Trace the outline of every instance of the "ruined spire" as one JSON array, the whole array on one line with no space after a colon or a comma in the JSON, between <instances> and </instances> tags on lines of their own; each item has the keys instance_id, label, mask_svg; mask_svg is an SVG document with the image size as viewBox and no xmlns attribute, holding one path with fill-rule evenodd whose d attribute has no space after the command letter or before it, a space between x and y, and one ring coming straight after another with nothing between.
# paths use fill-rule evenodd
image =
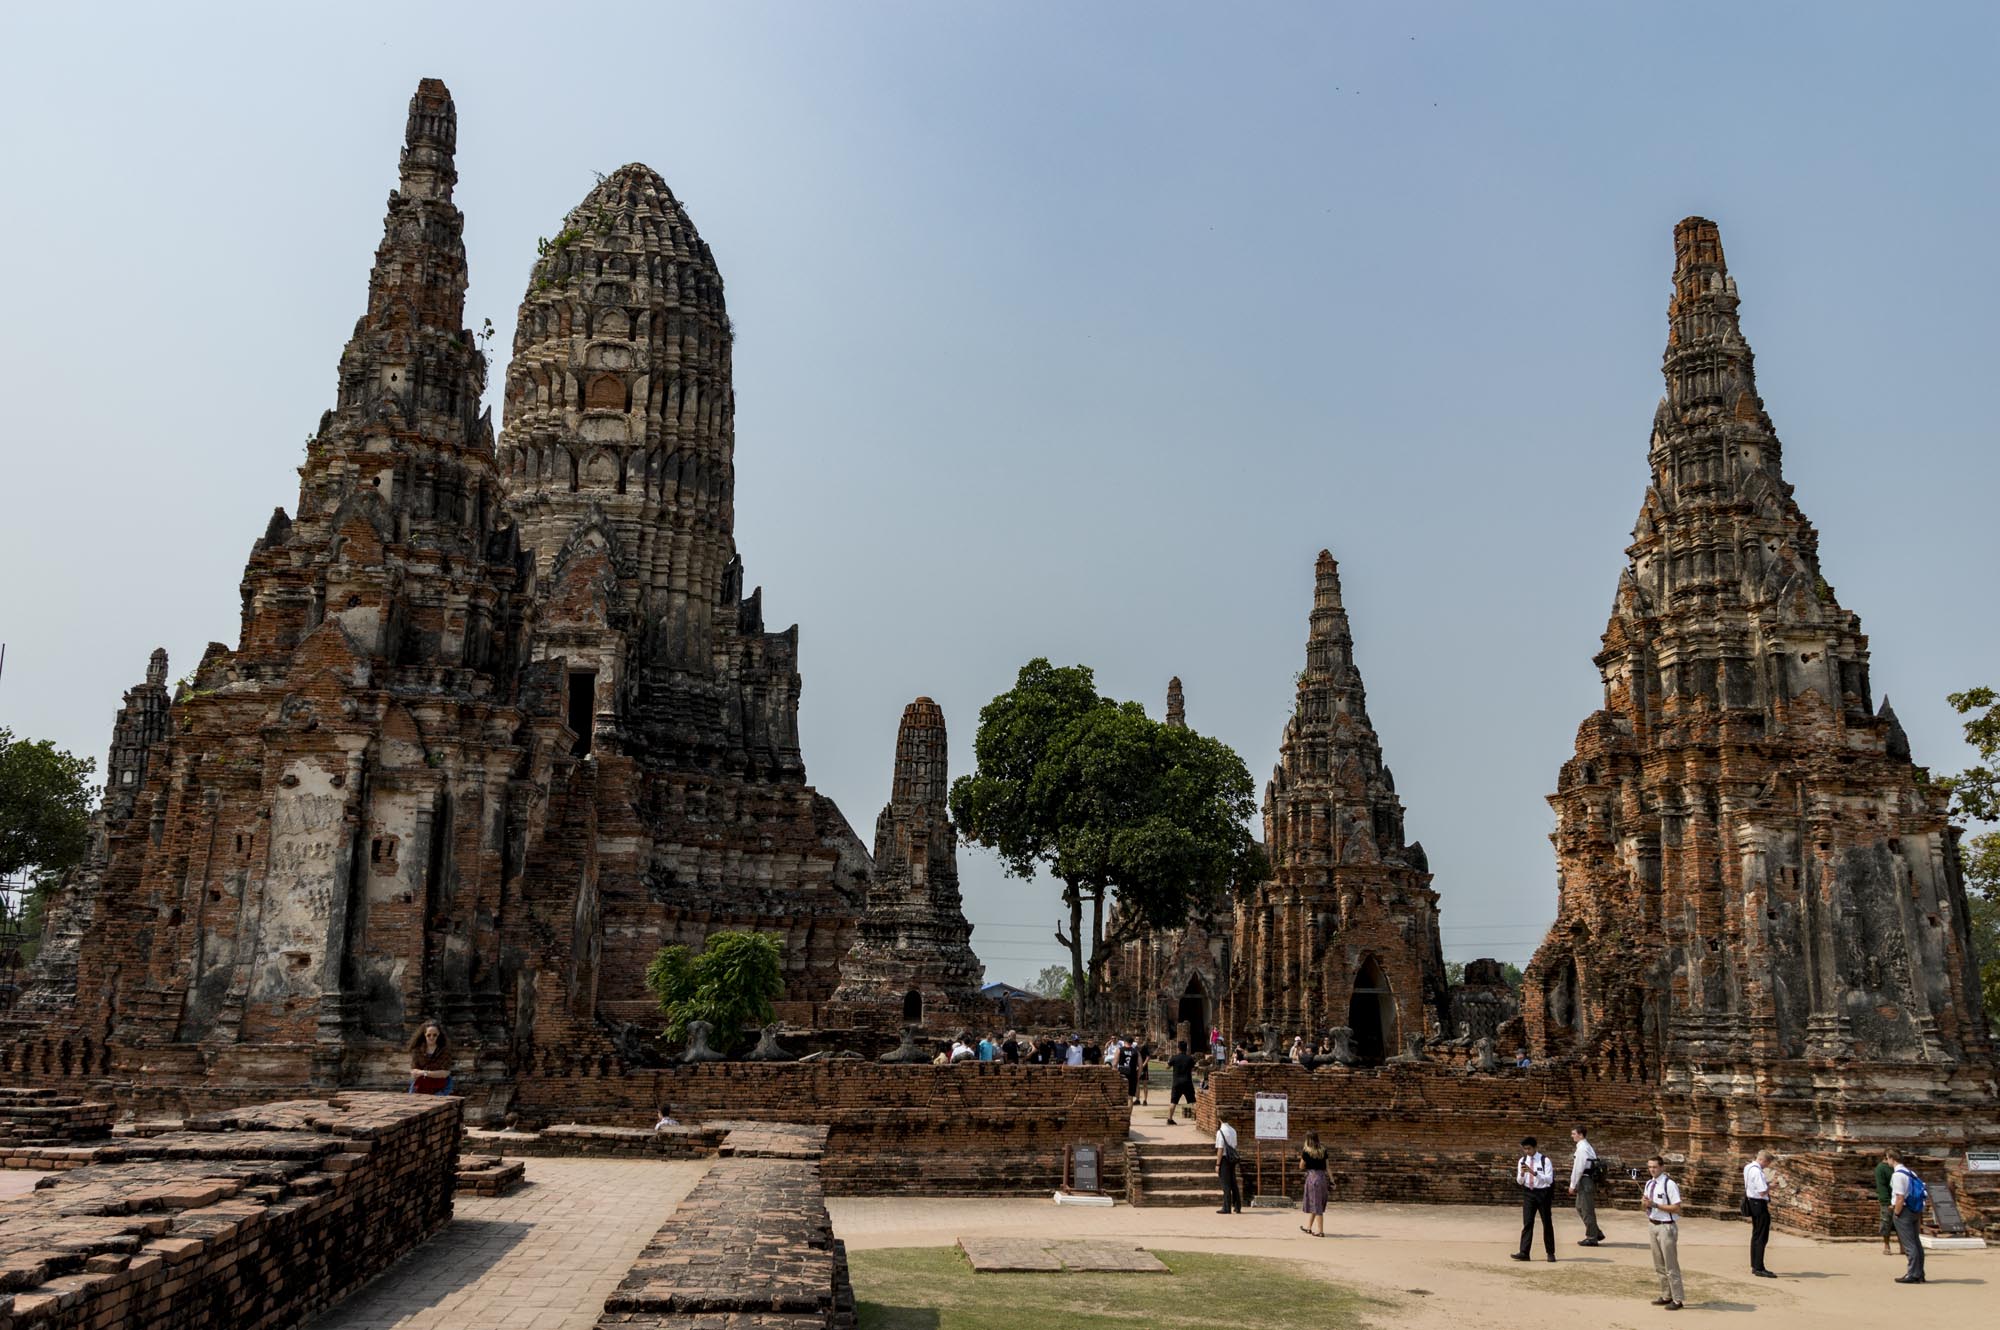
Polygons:
<instances>
[{"instance_id":1,"label":"ruined spire","mask_svg":"<svg viewBox=\"0 0 2000 1330\"><path fill-rule=\"evenodd\" d=\"M454 103L442 80L425 77L410 101L400 167L399 192L406 197L450 200L456 180L455 165L456 116Z\"/></svg>"},{"instance_id":2,"label":"ruined spire","mask_svg":"<svg viewBox=\"0 0 2000 1330\"><path fill-rule=\"evenodd\" d=\"M1669 408L1685 420L1691 413L1720 414L1740 420L1760 421L1763 407L1755 392L1753 354L1740 328L1738 288L1727 267L1717 225L1706 218L1688 217L1675 227L1674 293L1669 306L1669 336L1663 362Z\"/></svg>"},{"instance_id":3,"label":"ruined spire","mask_svg":"<svg viewBox=\"0 0 2000 1330\"><path fill-rule=\"evenodd\" d=\"M1181 678L1177 676L1171 678L1168 685L1165 715L1165 724L1175 728L1186 728L1184 697Z\"/></svg>"},{"instance_id":4,"label":"ruined spire","mask_svg":"<svg viewBox=\"0 0 2000 1330\"><path fill-rule=\"evenodd\" d=\"M931 698L920 696L907 706L899 726L891 801L899 804L943 806L948 786L947 741L945 723L941 710Z\"/></svg>"},{"instance_id":5,"label":"ruined spire","mask_svg":"<svg viewBox=\"0 0 2000 1330\"><path fill-rule=\"evenodd\" d=\"M1338 564L1328 550L1323 549L1316 560L1314 604L1311 614L1305 675L1314 678L1334 678L1352 662L1352 639L1347 616L1342 603Z\"/></svg>"}]
</instances>

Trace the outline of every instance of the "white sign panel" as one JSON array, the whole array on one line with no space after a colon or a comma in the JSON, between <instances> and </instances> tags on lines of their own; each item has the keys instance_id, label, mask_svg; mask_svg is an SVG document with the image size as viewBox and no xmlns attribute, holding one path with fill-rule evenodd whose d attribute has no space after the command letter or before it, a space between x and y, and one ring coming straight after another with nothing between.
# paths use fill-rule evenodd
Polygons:
<instances>
[{"instance_id":1,"label":"white sign panel","mask_svg":"<svg viewBox=\"0 0 2000 1330\"><path fill-rule=\"evenodd\" d=\"M1968 1149L1967 1154L1968 1170L1974 1172L2000 1172L2000 1150L1990 1150Z\"/></svg>"},{"instance_id":2,"label":"white sign panel","mask_svg":"<svg viewBox=\"0 0 2000 1330\"><path fill-rule=\"evenodd\" d=\"M1259 1140L1289 1140L1288 1109L1288 1096L1283 1094L1257 1093L1255 1101L1255 1138Z\"/></svg>"}]
</instances>

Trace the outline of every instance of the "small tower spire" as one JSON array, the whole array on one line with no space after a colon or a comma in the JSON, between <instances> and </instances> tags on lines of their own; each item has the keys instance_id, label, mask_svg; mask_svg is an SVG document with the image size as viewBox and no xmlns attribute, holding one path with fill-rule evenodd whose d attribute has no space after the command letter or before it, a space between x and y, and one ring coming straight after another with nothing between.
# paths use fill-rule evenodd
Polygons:
<instances>
[{"instance_id":1,"label":"small tower spire","mask_svg":"<svg viewBox=\"0 0 2000 1330\"><path fill-rule=\"evenodd\" d=\"M456 180L455 165L456 109L445 83L435 78L424 78L410 101L401 160L399 192L406 197L450 200Z\"/></svg>"},{"instance_id":2,"label":"small tower spire","mask_svg":"<svg viewBox=\"0 0 2000 1330\"><path fill-rule=\"evenodd\" d=\"M943 807L948 787L947 735L941 709L928 696L920 696L907 706L899 726L891 800L897 804Z\"/></svg>"},{"instance_id":3,"label":"small tower spire","mask_svg":"<svg viewBox=\"0 0 2000 1330\"><path fill-rule=\"evenodd\" d=\"M1181 678L1177 676L1171 678L1168 685L1165 718L1165 724L1175 728L1186 728L1184 698Z\"/></svg>"}]
</instances>

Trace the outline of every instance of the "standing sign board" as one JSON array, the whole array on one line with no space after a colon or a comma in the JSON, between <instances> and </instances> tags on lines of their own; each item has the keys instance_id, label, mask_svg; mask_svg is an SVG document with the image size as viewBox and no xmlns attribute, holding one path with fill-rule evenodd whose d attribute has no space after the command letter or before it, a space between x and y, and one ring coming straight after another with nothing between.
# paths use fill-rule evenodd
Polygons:
<instances>
[{"instance_id":1,"label":"standing sign board","mask_svg":"<svg viewBox=\"0 0 2000 1330\"><path fill-rule=\"evenodd\" d=\"M1931 1212L1931 1218L1941 1232L1948 1235L1963 1234L1966 1230L1966 1224L1946 1183L1940 1180L1934 1183L1927 1184L1927 1207Z\"/></svg>"},{"instance_id":2,"label":"standing sign board","mask_svg":"<svg viewBox=\"0 0 2000 1330\"><path fill-rule=\"evenodd\" d=\"M1095 1145L1075 1145L1071 1147L1068 1189L1075 1192L1094 1194L1100 1190L1099 1173L1099 1151Z\"/></svg>"},{"instance_id":3,"label":"standing sign board","mask_svg":"<svg viewBox=\"0 0 2000 1330\"><path fill-rule=\"evenodd\" d=\"M1289 1140L1288 1109L1288 1096L1283 1094L1257 1093L1255 1101L1255 1140Z\"/></svg>"}]
</instances>

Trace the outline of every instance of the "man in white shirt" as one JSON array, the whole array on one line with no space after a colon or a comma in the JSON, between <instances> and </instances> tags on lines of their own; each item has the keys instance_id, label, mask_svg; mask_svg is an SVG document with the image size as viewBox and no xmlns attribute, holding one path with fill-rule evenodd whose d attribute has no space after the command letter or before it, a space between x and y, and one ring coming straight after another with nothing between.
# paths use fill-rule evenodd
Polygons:
<instances>
[{"instance_id":1,"label":"man in white shirt","mask_svg":"<svg viewBox=\"0 0 2000 1330\"><path fill-rule=\"evenodd\" d=\"M1597 1158L1596 1152L1587 1139L1586 1129L1580 1126L1572 1128L1574 1149L1569 1191L1575 1199L1575 1208L1587 1234L1577 1245L1588 1247L1599 1245L1605 1236L1597 1221L1594 1203L1597 1178L1593 1166Z\"/></svg>"},{"instance_id":2,"label":"man in white shirt","mask_svg":"<svg viewBox=\"0 0 2000 1330\"><path fill-rule=\"evenodd\" d=\"M1900 1151L1894 1148L1885 1151L1884 1158L1894 1169L1891 1179L1892 1206L1892 1221L1907 1257L1906 1273L1895 1281L1899 1283L1925 1283L1925 1254L1919 1230L1919 1209L1912 1204L1911 1185L1914 1175L1908 1167Z\"/></svg>"},{"instance_id":3,"label":"man in white shirt","mask_svg":"<svg viewBox=\"0 0 2000 1330\"><path fill-rule=\"evenodd\" d=\"M1679 1310L1683 1307L1684 1291L1677 1250L1678 1216L1682 1207L1682 1195L1676 1182L1665 1172L1663 1157L1656 1155L1648 1160L1649 1179L1644 1191L1644 1202L1650 1229L1651 1249L1654 1268L1661 1281L1661 1296L1652 1304L1671 1310Z\"/></svg>"},{"instance_id":4,"label":"man in white shirt","mask_svg":"<svg viewBox=\"0 0 2000 1330\"><path fill-rule=\"evenodd\" d=\"M1768 1168L1774 1158L1771 1151L1764 1149L1743 1169L1745 1210L1752 1223L1750 1250L1752 1272L1754 1276L1776 1278L1765 1266L1765 1254L1771 1227Z\"/></svg>"},{"instance_id":5,"label":"man in white shirt","mask_svg":"<svg viewBox=\"0 0 2000 1330\"><path fill-rule=\"evenodd\" d=\"M1083 1063L1083 1049L1079 1036L1072 1035L1064 1054L1064 1065L1071 1067L1081 1067Z\"/></svg>"},{"instance_id":6,"label":"man in white shirt","mask_svg":"<svg viewBox=\"0 0 2000 1330\"><path fill-rule=\"evenodd\" d=\"M1215 1138L1216 1158L1222 1193L1222 1206L1218 1213L1241 1213L1241 1200L1236 1176L1237 1154L1237 1132L1226 1120L1220 1122Z\"/></svg>"},{"instance_id":7,"label":"man in white shirt","mask_svg":"<svg viewBox=\"0 0 2000 1330\"><path fill-rule=\"evenodd\" d=\"M1529 1261L1536 1216L1541 1218L1547 1261L1555 1262L1552 1212L1553 1190L1553 1164L1537 1147L1536 1138L1529 1136L1522 1139L1522 1154L1517 1163L1516 1181L1522 1188L1522 1229L1519 1251L1510 1254L1514 1260Z\"/></svg>"}]
</instances>

